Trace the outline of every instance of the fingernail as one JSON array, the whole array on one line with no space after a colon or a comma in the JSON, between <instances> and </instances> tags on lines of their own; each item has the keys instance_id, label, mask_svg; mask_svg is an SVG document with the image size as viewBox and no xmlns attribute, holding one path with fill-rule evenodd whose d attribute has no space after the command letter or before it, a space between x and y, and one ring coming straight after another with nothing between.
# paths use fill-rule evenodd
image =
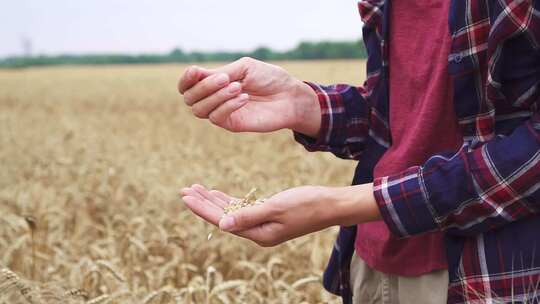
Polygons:
<instances>
[{"instance_id":1,"label":"fingernail","mask_svg":"<svg viewBox=\"0 0 540 304\"><path fill-rule=\"evenodd\" d=\"M230 231L234 228L235 224L235 221L233 217L231 216L225 216L220 220L219 225L220 229L224 231Z\"/></svg>"},{"instance_id":2,"label":"fingernail","mask_svg":"<svg viewBox=\"0 0 540 304\"><path fill-rule=\"evenodd\" d=\"M192 66L192 68L191 66L187 72L187 77L190 79L195 79L196 77L197 72L197 68L194 66Z\"/></svg>"},{"instance_id":3,"label":"fingernail","mask_svg":"<svg viewBox=\"0 0 540 304\"><path fill-rule=\"evenodd\" d=\"M227 75L225 74L218 74L220 75L216 76L215 82L218 86L222 86L226 84L229 80Z\"/></svg>"},{"instance_id":4,"label":"fingernail","mask_svg":"<svg viewBox=\"0 0 540 304\"><path fill-rule=\"evenodd\" d=\"M238 96L239 100L238 102L240 103L244 103L248 101L249 99L249 95L245 93L243 93Z\"/></svg>"},{"instance_id":5,"label":"fingernail","mask_svg":"<svg viewBox=\"0 0 540 304\"><path fill-rule=\"evenodd\" d=\"M229 93L233 93L231 94L237 93L240 89L241 87L239 83L238 82L234 82L230 84L228 89Z\"/></svg>"}]
</instances>

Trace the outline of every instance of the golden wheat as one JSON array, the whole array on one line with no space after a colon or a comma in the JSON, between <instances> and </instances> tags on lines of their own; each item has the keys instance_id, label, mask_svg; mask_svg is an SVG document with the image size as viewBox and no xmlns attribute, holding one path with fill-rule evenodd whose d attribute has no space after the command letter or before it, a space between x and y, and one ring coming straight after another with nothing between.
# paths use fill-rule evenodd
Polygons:
<instances>
[{"instance_id":1,"label":"golden wheat","mask_svg":"<svg viewBox=\"0 0 540 304\"><path fill-rule=\"evenodd\" d=\"M350 180L355 163L338 160L329 155L309 154L293 141L291 133L284 131L273 134L231 134L193 117L176 92L176 80L186 66L73 67L41 68L0 72L0 213L0 304L29 303L23 293L37 303L188 303L340 303L337 299L324 291L319 283L323 267L332 247L335 229L304 237L270 249L263 249L249 242L224 233L214 233L210 243L206 236L216 228L203 222L184 207L178 195L179 188L197 183L235 195L240 195L256 185L262 189L261 198L291 187L309 184L346 185ZM324 83L360 83L364 63L359 61L278 63L299 77Z\"/></svg>"}]
</instances>

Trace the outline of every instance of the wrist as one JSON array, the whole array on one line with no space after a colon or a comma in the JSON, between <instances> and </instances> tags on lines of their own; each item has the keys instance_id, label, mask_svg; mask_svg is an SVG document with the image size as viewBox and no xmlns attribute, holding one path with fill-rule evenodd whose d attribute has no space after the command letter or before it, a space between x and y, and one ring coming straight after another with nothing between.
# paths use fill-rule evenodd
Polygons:
<instances>
[{"instance_id":1,"label":"wrist","mask_svg":"<svg viewBox=\"0 0 540 304\"><path fill-rule=\"evenodd\" d=\"M320 130L321 122L321 110L318 97L315 91L307 84L299 80L295 79L296 82L292 100L293 101L295 117L294 122L291 128L292 130L306 135L310 137L317 138Z\"/></svg>"},{"instance_id":2,"label":"wrist","mask_svg":"<svg viewBox=\"0 0 540 304\"><path fill-rule=\"evenodd\" d=\"M381 219L381 215L373 194L373 183L365 184L346 187L332 188L327 193L328 197L325 197L327 214L330 225L350 226L367 222L379 220Z\"/></svg>"}]
</instances>

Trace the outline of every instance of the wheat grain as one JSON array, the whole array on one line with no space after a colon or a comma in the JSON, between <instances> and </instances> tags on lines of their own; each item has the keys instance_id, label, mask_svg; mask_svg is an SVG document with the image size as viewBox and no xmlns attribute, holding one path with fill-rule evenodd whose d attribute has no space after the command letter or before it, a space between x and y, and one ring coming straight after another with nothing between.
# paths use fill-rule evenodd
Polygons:
<instances>
[{"instance_id":1,"label":"wheat grain","mask_svg":"<svg viewBox=\"0 0 540 304\"><path fill-rule=\"evenodd\" d=\"M34 299L33 299L31 294L32 290L32 287L19 278L20 277L12 271L6 268L0 269L0 274L5 281L7 281L8 285L16 287L19 293L22 297L28 303L34 303Z\"/></svg>"},{"instance_id":2,"label":"wheat grain","mask_svg":"<svg viewBox=\"0 0 540 304\"><path fill-rule=\"evenodd\" d=\"M0 278L1 276L3 280L10 281L18 281L19 279L19 277L15 273L10 270L6 268L2 268L1 270L0 268Z\"/></svg>"},{"instance_id":3,"label":"wheat grain","mask_svg":"<svg viewBox=\"0 0 540 304\"><path fill-rule=\"evenodd\" d=\"M0 294L2 295L7 294L8 290L15 287L19 280L19 277L14 273L10 270L3 267L0 271L0 276L2 279L2 283L0 286Z\"/></svg>"},{"instance_id":4,"label":"wheat grain","mask_svg":"<svg viewBox=\"0 0 540 304\"><path fill-rule=\"evenodd\" d=\"M232 199L224 208L224 214L228 214L244 208L264 203L266 199L258 199L255 197L255 193L257 190L256 188L252 188L245 196L243 199Z\"/></svg>"}]
</instances>

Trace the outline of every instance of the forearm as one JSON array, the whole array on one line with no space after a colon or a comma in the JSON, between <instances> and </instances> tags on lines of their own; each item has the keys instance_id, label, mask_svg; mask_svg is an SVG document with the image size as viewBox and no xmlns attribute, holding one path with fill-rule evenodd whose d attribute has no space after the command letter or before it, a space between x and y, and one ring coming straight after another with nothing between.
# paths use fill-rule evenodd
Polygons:
<instances>
[{"instance_id":1,"label":"forearm","mask_svg":"<svg viewBox=\"0 0 540 304\"><path fill-rule=\"evenodd\" d=\"M351 226L357 224L373 221L380 220L381 218L380 212L373 194L373 183L345 187L333 188L326 188L321 197L319 203L321 210L320 214L324 214L328 217L327 220L330 226Z\"/></svg>"}]
</instances>

